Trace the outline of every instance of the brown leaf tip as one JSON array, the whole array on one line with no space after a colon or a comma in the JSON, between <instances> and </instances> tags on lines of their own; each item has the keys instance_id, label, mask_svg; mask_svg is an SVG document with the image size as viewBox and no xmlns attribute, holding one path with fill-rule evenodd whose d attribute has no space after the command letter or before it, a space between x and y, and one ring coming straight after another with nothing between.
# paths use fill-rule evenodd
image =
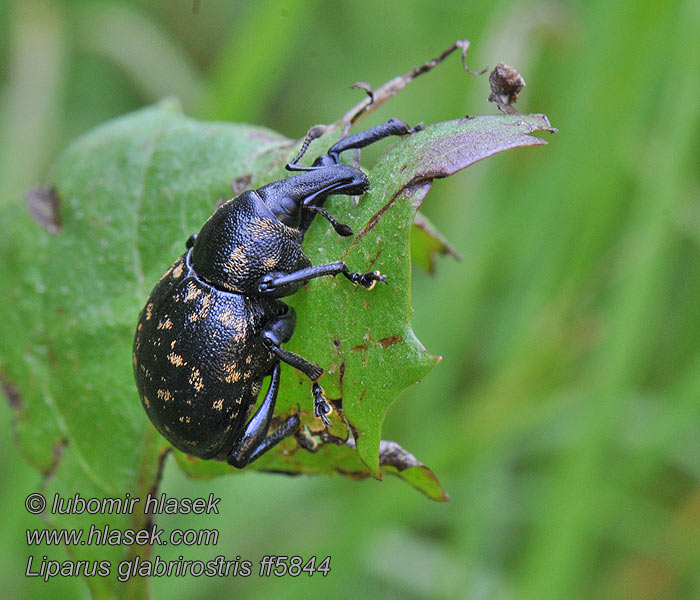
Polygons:
<instances>
[{"instance_id":1,"label":"brown leaf tip","mask_svg":"<svg viewBox=\"0 0 700 600\"><path fill-rule=\"evenodd\" d=\"M237 196L251 188L252 177L252 173L247 173L234 179L231 185L234 196Z\"/></svg>"},{"instance_id":2,"label":"brown leaf tip","mask_svg":"<svg viewBox=\"0 0 700 600\"><path fill-rule=\"evenodd\" d=\"M0 387L6 396L10 408L16 411L23 411L23 402L19 392L17 389L1 371L0 374Z\"/></svg>"},{"instance_id":3,"label":"brown leaf tip","mask_svg":"<svg viewBox=\"0 0 700 600\"><path fill-rule=\"evenodd\" d=\"M43 228L51 233L56 234L60 231L62 224L60 216L60 203L55 188L36 187L28 192L26 198L29 211L34 221Z\"/></svg>"},{"instance_id":4,"label":"brown leaf tip","mask_svg":"<svg viewBox=\"0 0 700 600\"><path fill-rule=\"evenodd\" d=\"M491 89L491 93L488 100L497 104L500 110L507 114L519 114L511 105L516 102L519 94L526 84L524 79L517 70L503 63L499 63L489 75L489 81Z\"/></svg>"},{"instance_id":5,"label":"brown leaf tip","mask_svg":"<svg viewBox=\"0 0 700 600\"><path fill-rule=\"evenodd\" d=\"M379 461L381 466L392 466L401 471L411 467L420 466L424 466L416 457L407 451L395 442L387 440L381 440L379 450Z\"/></svg>"}]
</instances>

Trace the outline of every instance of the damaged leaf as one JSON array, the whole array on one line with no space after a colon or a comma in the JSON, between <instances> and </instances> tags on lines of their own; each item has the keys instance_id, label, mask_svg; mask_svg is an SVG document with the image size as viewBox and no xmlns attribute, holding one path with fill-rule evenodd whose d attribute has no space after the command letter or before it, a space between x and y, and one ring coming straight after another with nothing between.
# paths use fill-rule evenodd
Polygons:
<instances>
[{"instance_id":1,"label":"damaged leaf","mask_svg":"<svg viewBox=\"0 0 700 600\"><path fill-rule=\"evenodd\" d=\"M336 444L329 443L320 445L313 454L301 449L291 438L280 443L280 451L276 454L270 453L262 471L289 475L331 473L336 473L357 480L366 479L372 475L365 464L360 459L352 439ZM434 473L426 466L395 442L382 440L379 449L379 462L381 475L388 474L401 478L429 498L436 501L448 501L448 497L441 487ZM198 479L206 479L229 474L232 468L225 463L213 461L202 461L175 450L176 460L181 468L191 476Z\"/></svg>"}]
</instances>

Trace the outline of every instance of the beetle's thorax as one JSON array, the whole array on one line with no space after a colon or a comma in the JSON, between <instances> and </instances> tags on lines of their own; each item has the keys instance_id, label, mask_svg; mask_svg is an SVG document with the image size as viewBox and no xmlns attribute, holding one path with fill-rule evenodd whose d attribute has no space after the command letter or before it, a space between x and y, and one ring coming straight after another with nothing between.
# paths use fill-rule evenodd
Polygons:
<instances>
[{"instance_id":1,"label":"beetle's thorax","mask_svg":"<svg viewBox=\"0 0 700 600\"><path fill-rule=\"evenodd\" d=\"M310 266L310 262L302 251L299 231L280 222L255 192L250 190L222 205L203 226L194 243L191 256L192 264L199 277L216 288L241 294L258 295L257 282L263 276L272 272L290 273Z\"/></svg>"}]
</instances>

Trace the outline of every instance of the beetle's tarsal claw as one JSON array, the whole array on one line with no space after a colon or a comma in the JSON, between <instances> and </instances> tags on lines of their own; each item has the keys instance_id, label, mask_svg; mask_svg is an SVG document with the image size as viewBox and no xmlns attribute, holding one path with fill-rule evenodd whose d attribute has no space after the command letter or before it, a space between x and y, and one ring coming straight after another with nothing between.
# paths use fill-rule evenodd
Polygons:
<instances>
[{"instance_id":1,"label":"beetle's tarsal claw","mask_svg":"<svg viewBox=\"0 0 700 600\"><path fill-rule=\"evenodd\" d=\"M366 273L352 273L346 274L347 278L354 283L370 290L375 286L377 281L386 282L386 276L377 271L373 271Z\"/></svg>"},{"instance_id":2,"label":"beetle's tarsal claw","mask_svg":"<svg viewBox=\"0 0 700 600\"><path fill-rule=\"evenodd\" d=\"M323 390L317 382L314 382L312 386L312 391L314 398L314 415L322 421L326 427L330 427L330 420L326 417L332 413L332 407L323 395Z\"/></svg>"},{"instance_id":3,"label":"beetle's tarsal claw","mask_svg":"<svg viewBox=\"0 0 700 600\"><path fill-rule=\"evenodd\" d=\"M368 279L371 278L369 285L365 285L366 289L370 290L374 288L374 287L378 281L382 282L386 282L386 276L382 274L378 271L374 271L371 273L365 275L369 275Z\"/></svg>"}]
</instances>

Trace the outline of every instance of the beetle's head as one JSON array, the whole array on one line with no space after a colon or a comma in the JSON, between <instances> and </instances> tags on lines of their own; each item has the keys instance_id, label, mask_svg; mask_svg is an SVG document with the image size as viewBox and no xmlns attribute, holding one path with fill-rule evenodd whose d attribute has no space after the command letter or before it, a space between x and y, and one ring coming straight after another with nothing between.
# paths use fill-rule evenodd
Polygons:
<instances>
[{"instance_id":1,"label":"beetle's head","mask_svg":"<svg viewBox=\"0 0 700 600\"><path fill-rule=\"evenodd\" d=\"M291 227L298 227L302 208L312 206L321 207L328 196L336 194L360 195L369 189L370 183L367 177L360 169L344 164L338 164L306 171L286 179L271 183L256 190L256 192L274 215L283 223Z\"/></svg>"}]
</instances>

